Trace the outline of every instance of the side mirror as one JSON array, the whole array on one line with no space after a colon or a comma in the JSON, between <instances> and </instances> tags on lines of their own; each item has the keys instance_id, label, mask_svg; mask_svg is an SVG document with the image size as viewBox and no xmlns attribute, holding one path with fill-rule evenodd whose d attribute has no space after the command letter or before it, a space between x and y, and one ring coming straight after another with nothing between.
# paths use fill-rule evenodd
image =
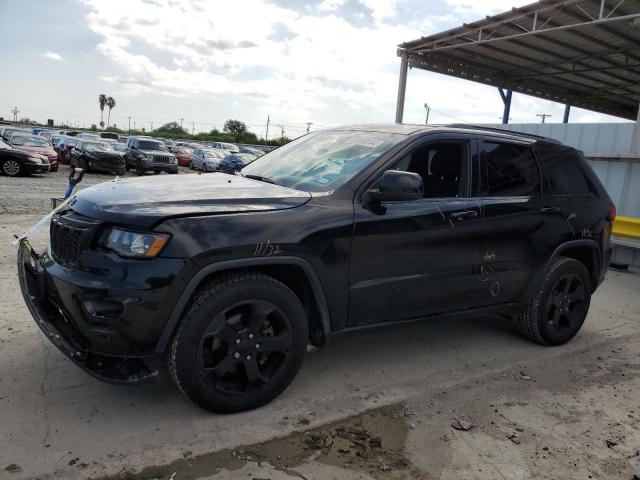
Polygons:
<instances>
[{"instance_id":1,"label":"side mirror","mask_svg":"<svg viewBox=\"0 0 640 480\"><path fill-rule=\"evenodd\" d=\"M413 201L423 198L424 192L423 184L421 176L415 173L393 170L387 170L383 175L379 182L377 189L373 189L366 191L363 200L367 202Z\"/></svg>"}]
</instances>

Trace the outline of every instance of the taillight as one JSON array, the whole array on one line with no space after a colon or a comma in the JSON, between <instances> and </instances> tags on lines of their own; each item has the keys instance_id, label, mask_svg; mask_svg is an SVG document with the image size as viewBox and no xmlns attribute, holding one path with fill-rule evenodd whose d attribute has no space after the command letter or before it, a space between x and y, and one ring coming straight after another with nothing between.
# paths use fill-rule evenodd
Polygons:
<instances>
[{"instance_id":1,"label":"taillight","mask_svg":"<svg viewBox=\"0 0 640 480\"><path fill-rule=\"evenodd\" d=\"M609 210L609 219L612 221L614 221L616 217L617 213L617 212L616 208L614 204L610 204L608 208Z\"/></svg>"}]
</instances>

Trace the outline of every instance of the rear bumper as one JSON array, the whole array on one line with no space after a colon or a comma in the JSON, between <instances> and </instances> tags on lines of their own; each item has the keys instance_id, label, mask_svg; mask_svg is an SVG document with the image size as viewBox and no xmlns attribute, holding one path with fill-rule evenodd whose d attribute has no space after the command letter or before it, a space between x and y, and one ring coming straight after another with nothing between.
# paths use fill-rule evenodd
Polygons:
<instances>
[{"instance_id":1,"label":"rear bumper","mask_svg":"<svg viewBox=\"0 0 640 480\"><path fill-rule=\"evenodd\" d=\"M168 287L148 290L128 288L122 293L117 287L125 284L120 271L111 271L109 275L105 276L107 270L96 265L96 273L65 270L54 262L46 253L40 256L33 251L27 239L21 239L18 253L18 273L21 290L28 308L36 323L53 344L81 369L100 380L117 383L128 383L135 382L156 374L161 360L155 352L155 346L165 327L166 319L159 297L164 297L169 304L173 301ZM183 262L164 258L175 271L183 267ZM138 273L125 268L134 277Z\"/></svg>"}]
</instances>

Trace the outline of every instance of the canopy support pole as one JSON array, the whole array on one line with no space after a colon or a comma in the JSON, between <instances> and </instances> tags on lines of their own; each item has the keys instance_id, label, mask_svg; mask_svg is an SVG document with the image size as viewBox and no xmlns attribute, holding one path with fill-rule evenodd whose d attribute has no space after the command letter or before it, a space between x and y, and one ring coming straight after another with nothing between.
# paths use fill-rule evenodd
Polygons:
<instances>
[{"instance_id":1,"label":"canopy support pole","mask_svg":"<svg viewBox=\"0 0 640 480\"><path fill-rule=\"evenodd\" d=\"M503 114L502 119L502 124L509 124L509 118L511 105L512 95L512 90L507 90L506 92L501 88L497 88L501 96L504 106Z\"/></svg>"},{"instance_id":2,"label":"canopy support pole","mask_svg":"<svg viewBox=\"0 0 640 480\"><path fill-rule=\"evenodd\" d=\"M403 122L403 118L405 99L408 65L408 58L407 54L403 52L401 58L400 74L399 79L397 99L395 122L399 124Z\"/></svg>"}]
</instances>

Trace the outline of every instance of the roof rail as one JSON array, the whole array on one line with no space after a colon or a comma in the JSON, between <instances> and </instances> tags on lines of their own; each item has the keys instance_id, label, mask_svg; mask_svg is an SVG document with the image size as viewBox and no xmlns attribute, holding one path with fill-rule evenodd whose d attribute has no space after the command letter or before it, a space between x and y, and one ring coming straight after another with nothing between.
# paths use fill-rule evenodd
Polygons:
<instances>
[{"instance_id":1,"label":"roof rail","mask_svg":"<svg viewBox=\"0 0 640 480\"><path fill-rule=\"evenodd\" d=\"M514 136L519 136L542 140L552 143L561 144L558 140L552 138L534 134L499 128L473 124L454 123L445 125L446 127L461 128L480 130L484 131L507 134Z\"/></svg>"}]
</instances>

